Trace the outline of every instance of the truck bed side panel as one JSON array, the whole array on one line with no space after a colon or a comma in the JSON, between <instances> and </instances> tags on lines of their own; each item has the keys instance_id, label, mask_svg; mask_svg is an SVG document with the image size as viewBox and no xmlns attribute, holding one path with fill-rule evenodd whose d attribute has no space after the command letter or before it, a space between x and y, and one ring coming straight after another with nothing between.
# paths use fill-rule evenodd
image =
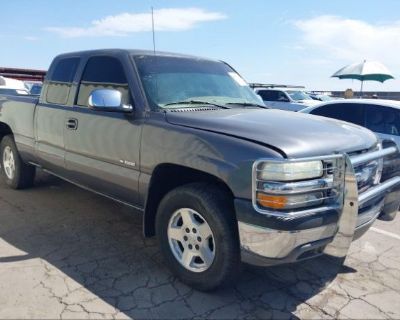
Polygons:
<instances>
[{"instance_id":1,"label":"truck bed side panel","mask_svg":"<svg viewBox=\"0 0 400 320\"><path fill-rule=\"evenodd\" d=\"M35 161L34 144L35 146L34 129L34 116L36 105L38 101L38 97L18 97L2 95L0 97L0 122L4 123L10 127L14 136L19 152L25 161Z\"/></svg>"}]
</instances>

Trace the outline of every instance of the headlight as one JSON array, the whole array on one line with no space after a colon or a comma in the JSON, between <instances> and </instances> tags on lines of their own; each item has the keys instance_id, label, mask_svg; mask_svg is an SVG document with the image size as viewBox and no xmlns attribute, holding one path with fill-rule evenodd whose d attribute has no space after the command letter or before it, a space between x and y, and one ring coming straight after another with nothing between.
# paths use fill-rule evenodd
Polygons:
<instances>
[{"instance_id":1,"label":"headlight","mask_svg":"<svg viewBox=\"0 0 400 320\"><path fill-rule=\"evenodd\" d=\"M323 174L323 165L322 161L310 161L308 162L268 162L263 164L259 170L259 178L263 180L282 181L288 181L303 180L321 177Z\"/></svg>"},{"instance_id":2,"label":"headlight","mask_svg":"<svg viewBox=\"0 0 400 320\"><path fill-rule=\"evenodd\" d=\"M321 208L328 205L333 204L338 200L341 193L344 182L344 158L340 155L334 155L330 157L322 157L324 160L306 159L294 161L276 161L260 160L255 163L253 169L253 181L254 187L253 200L253 204L257 210L267 213L280 215L291 214L296 214L310 208L320 206Z\"/></svg>"}]
</instances>

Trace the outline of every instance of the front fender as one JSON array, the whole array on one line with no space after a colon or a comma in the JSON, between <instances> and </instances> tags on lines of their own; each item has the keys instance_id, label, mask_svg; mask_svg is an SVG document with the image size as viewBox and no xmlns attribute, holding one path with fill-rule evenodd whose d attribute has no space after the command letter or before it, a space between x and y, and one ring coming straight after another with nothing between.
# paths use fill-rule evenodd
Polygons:
<instances>
[{"instance_id":1,"label":"front fender","mask_svg":"<svg viewBox=\"0 0 400 320\"><path fill-rule=\"evenodd\" d=\"M252 169L253 162L260 158L283 158L278 152L253 142L223 134L169 124L168 122L154 121L149 120L143 130L141 150L141 159L140 168L141 172L150 176L155 168L160 164L167 163L179 165L190 168L210 174L221 180L228 185L235 197L249 199L251 198Z\"/></svg>"}]
</instances>

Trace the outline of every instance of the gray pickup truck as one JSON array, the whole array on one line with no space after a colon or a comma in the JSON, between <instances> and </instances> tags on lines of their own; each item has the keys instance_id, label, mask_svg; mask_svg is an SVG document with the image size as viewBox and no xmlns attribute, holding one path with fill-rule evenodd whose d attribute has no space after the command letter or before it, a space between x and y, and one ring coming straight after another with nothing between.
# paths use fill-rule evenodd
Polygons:
<instances>
[{"instance_id":1,"label":"gray pickup truck","mask_svg":"<svg viewBox=\"0 0 400 320\"><path fill-rule=\"evenodd\" d=\"M132 50L100 50L64 54L56 57L49 70L40 97L0 97L1 174L8 185L16 190L33 186L36 167L63 179L132 207L143 214L143 228L145 236L157 236L167 265L183 281L200 290L210 290L233 281L242 261L263 266L295 262L324 254L344 259L352 240L362 235L381 213L385 197L400 181L400 176L380 182L384 158L398 153L396 147L382 148L373 133L356 125L320 117L267 109L259 98L235 70L224 62L183 55Z\"/></svg>"}]
</instances>

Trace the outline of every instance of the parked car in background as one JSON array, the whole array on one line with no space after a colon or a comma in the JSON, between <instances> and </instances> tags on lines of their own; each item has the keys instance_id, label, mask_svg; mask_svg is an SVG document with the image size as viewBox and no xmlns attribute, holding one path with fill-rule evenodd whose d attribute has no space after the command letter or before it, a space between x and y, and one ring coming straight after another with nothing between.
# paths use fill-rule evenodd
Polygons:
<instances>
[{"instance_id":1,"label":"parked car in background","mask_svg":"<svg viewBox=\"0 0 400 320\"><path fill-rule=\"evenodd\" d=\"M325 254L344 260L352 241L366 232L379 215L388 192L400 182L399 176L380 183L384 155L399 153L393 146L380 150L377 137L368 129L330 119L265 108L260 99L239 74L226 63L192 56L139 50L95 50L61 55L55 58L47 74L40 97L0 97L0 144L1 176L7 185L16 190L33 186L36 167L97 193L130 206L143 214L143 229L145 236L157 236L165 263L182 281L200 290L209 290L236 281L241 261L266 266L295 262Z\"/></svg>"},{"instance_id":2,"label":"parked car in background","mask_svg":"<svg viewBox=\"0 0 400 320\"><path fill-rule=\"evenodd\" d=\"M24 81L24 84L27 91L32 95L40 95L41 90L43 83L39 81Z\"/></svg>"},{"instance_id":3,"label":"parked car in background","mask_svg":"<svg viewBox=\"0 0 400 320\"><path fill-rule=\"evenodd\" d=\"M15 96L22 95L28 95L30 94L27 90L23 89L19 89L5 88L4 86L4 88L0 86L0 95L11 95Z\"/></svg>"},{"instance_id":4,"label":"parked car in background","mask_svg":"<svg viewBox=\"0 0 400 320\"><path fill-rule=\"evenodd\" d=\"M33 95L40 95L42 88L42 84L38 83L36 83L32 85L29 91L30 94Z\"/></svg>"},{"instance_id":5,"label":"parked car in background","mask_svg":"<svg viewBox=\"0 0 400 320\"><path fill-rule=\"evenodd\" d=\"M254 90L262 99L265 105L272 108L285 110L292 111L298 111L307 107L312 106L318 104L318 101L316 101L306 93L305 88L301 86L274 85L264 84L258 84L254 83L250 85Z\"/></svg>"},{"instance_id":6,"label":"parked car in background","mask_svg":"<svg viewBox=\"0 0 400 320\"><path fill-rule=\"evenodd\" d=\"M367 128L374 132L379 137L382 142L387 145L388 141L392 141L400 149L400 101L369 99L347 99L327 102L301 110L300 112L337 119L356 124ZM384 180L396 175L400 167L400 161L398 157L386 159L386 163L382 178ZM393 210L386 207L390 206L395 206L399 207L399 195L387 198L385 203L386 211Z\"/></svg>"},{"instance_id":7,"label":"parked car in background","mask_svg":"<svg viewBox=\"0 0 400 320\"><path fill-rule=\"evenodd\" d=\"M335 100L324 103L321 103L315 106L304 109L300 112L328 117L353 123L367 128L376 133L382 140L386 139L393 140L400 149L400 102L398 101L371 99L348 99L346 100Z\"/></svg>"}]
</instances>

